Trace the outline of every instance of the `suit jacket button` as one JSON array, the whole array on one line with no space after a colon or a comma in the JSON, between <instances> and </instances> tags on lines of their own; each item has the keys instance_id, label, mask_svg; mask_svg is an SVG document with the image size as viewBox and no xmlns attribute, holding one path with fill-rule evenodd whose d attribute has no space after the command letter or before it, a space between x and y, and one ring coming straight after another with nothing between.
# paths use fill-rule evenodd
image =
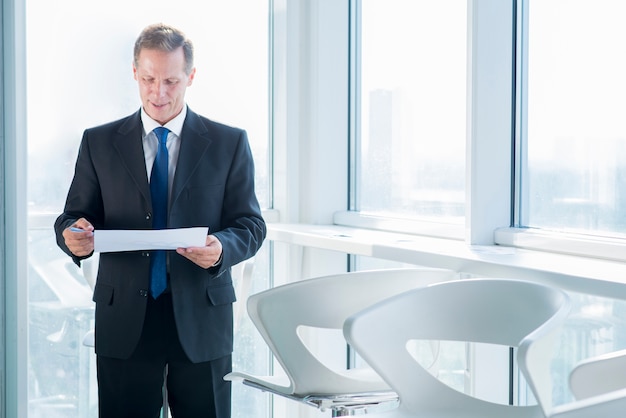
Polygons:
<instances>
[{"instance_id":1,"label":"suit jacket button","mask_svg":"<svg viewBox=\"0 0 626 418\"><path fill-rule=\"evenodd\" d=\"M143 297L147 297L148 295L148 291L144 289L140 289L139 294Z\"/></svg>"},{"instance_id":2,"label":"suit jacket button","mask_svg":"<svg viewBox=\"0 0 626 418\"><path fill-rule=\"evenodd\" d=\"M150 220L152 215L149 211L146 215L146 220Z\"/></svg>"}]
</instances>

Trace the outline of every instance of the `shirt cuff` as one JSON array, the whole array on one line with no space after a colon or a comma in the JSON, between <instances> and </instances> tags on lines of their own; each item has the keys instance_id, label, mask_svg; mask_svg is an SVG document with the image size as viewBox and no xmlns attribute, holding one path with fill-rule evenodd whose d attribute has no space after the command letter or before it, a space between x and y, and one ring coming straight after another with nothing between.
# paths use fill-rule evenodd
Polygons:
<instances>
[{"instance_id":1,"label":"shirt cuff","mask_svg":"<svg viewBox=\"0 0 626 418\"><path fill-rule=\"evenodd\" d=\"M221 265L223 257L223 251L220 255L219 259L210 267L216 267L220 265Z\"/></svg>"}]
</instances>

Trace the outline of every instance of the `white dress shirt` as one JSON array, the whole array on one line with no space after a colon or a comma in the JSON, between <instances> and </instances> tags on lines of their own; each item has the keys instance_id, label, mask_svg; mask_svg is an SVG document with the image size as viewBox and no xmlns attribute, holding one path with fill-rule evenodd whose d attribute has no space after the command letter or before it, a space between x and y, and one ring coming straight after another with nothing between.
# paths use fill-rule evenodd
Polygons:
<instances>
[{"instance_id":1,"label":"white dress shirt","mask_svg":"<svg viewBox=\"0 0 626 418\"><path fill-rule=\"evenodd\" d=\"M162 125L150 117L142 107L141 112L141 119L143 127L143 146L146 166L148 179L150 180L151 171L158 149L158 139L153 130L158 127L163 126L169 130L166 144L168 151L168 199L171 198L171 194L174 176L176 169L180 147L181 133L183 125L187 112L187 106L185 105L180 113L173 119L166 124Z\"/></svg>"}]
</instances>

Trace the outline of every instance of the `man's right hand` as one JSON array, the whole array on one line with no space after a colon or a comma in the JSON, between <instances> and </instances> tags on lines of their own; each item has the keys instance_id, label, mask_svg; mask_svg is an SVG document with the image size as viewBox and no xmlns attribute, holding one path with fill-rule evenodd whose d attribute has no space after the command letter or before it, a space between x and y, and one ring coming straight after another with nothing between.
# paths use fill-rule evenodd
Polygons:
<instances>
[{"instance_id":1,"label":"man's right hand","mask_svg":"<svg viewBox=\"0 0 626 418\"><path fill-rule=\"evenodd\" d=\"M64 230L62 234L64 238L66 246L75 256L80 257L87 256L94 251L94 240L93 227L85 218L80 218L73 224Z\"/></svg>"}]
</instances>

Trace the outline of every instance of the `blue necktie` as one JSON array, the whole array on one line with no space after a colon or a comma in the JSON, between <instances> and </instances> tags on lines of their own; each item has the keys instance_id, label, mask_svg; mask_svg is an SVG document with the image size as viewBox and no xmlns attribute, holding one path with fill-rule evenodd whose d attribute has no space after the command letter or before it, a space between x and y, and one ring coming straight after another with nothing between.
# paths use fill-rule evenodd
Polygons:
<instances>
[{"instance_id":1,"label":"blue necktie","mask_svg":"<svg viewBox=\"0 0 626 418\"><path fill-rule=\"evenodd\" d=\"M153 229L163 229L167 227L168 185L168 151L166 145L167 138L169 130L163 127L157 127L154 131L158 139L158 149L152 169L150 181L150 188L152 200L153 220ZM166 254L164 250L153 251L151 259L151 269L150 290L153 298L157 298L167 287Z\"/></svg>"}]
</instances>

